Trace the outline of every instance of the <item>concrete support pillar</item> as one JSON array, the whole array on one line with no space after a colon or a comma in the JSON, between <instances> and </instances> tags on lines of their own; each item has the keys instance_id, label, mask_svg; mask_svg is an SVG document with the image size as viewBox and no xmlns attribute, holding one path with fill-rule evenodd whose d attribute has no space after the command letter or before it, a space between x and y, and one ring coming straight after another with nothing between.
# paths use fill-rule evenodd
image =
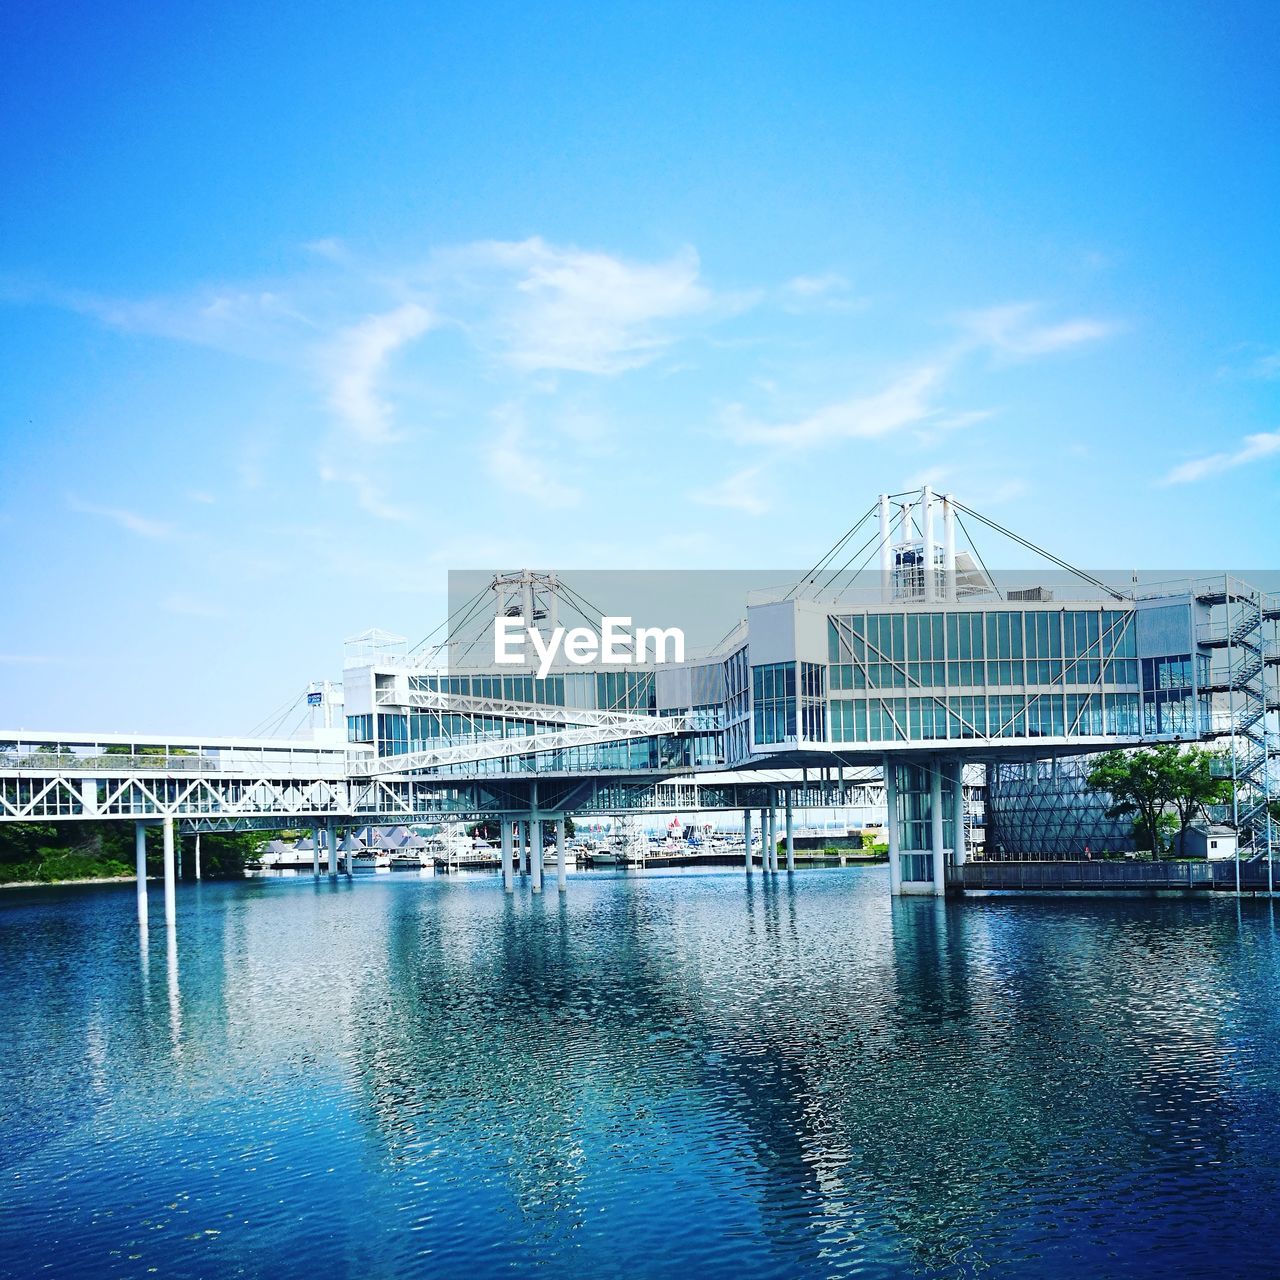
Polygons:
<instances>
[{"instance_id":1,"label":"concrete support pillar","mask_svg":"<svg viewBox=\"0 0 1280 1280\"><path fill-rule=\"evenodd\" d=\"M935 896L945 895L945 861L942 768L941 762L935 757L930 764L930 801L931 841L933 876L933 891Z\"/></svg>"},{"instance_id":2,"label":"concrete support pillar","mask_svg":"<svg viewBox=\"0 0 1280 1280\"><path fill-rule=\"evenodd\" d=\"M769 809L769 868L771 872L778 873L778 835L776 793L772 789L769 794L770 798Z\"/></svg>"},{"instance_id":3,"label":"concrete support pillar","mask_svg":"<svg viewBox=\"0 0 1280 1280\"><path fill-rule=\"evenodd\" d=\"M176 878L174 821L170 815L163 818L164 872L164 898L166 924L172 924L176 917Z\"/></svg>"},{"instance_id":4,"label":"concrete support pillar","mask_svg":"<svg viewBox=\"0 0 1280 1280\"><path fill-rule=\"evenodd\" d=\"M345 851L345 873L349 878L353 876L354 864L353 866L354 850L350 847L353 842L348 841L348 846ZM336 848L340 851L342 850L342 833L337 826L333 825L331 829L331 838Z\"/></svg>"},{"instance_id":5,"label":"concrete support pillar","mask_svg":"<svg viewBox=\"0 0 1280 1280\"><path fill-rule=\"evenodd\" d=\"M793 826L793 804L791 788L787 788L785 799L785 829L786 851L786 868L789 874L795 871L794 833Z\"/></svg>"},{"instance_id":6,"label":"concrete support pillar","mask_svg":"<svg viewBox=\"0 0 1280 1280\"><path fill-rule=\"evenodd\" d=\"M328 875L332 878L336 878L338 874L338 867L337 850L335 845L331 839L328 842ZM316 838L319 839L319 827L316 830Z\"/></svg>"},{"instance_id":7,"label":"concrete support pillar","mask_svg":"<svg viewBox=\"0 0 1280 1280\"><path fill-rule=\"evenodd\" d=\"M312 831L313 850L312 851L312 863L313 877L318 879L320 874L320 860L319 837L319 831L318 827L313 826Z\"/></svg>"},{"instance_id":8,"label":"concrete support pillar","mask_svg":"<svg viewBox=\"0 0 1280 1280\"><path fill-rule=\"evenodd\" d=\"M967 862L967 836L965 826L965 811L963 781L964 765L962 760L957 760L953 768L954 790L953 802L954 826L954 845L953 862L958 868Z\"/></svg>"},{"instance_id":9,"label":"concrete support pillar","mask_svg":"<svg viewBox=\"0 0 1280 1280\"><path fill-rule=\"evenodd\" d=\"M745 870L749 876L752 871L752 840L753 836L752 813L750 807L743 810L743 827L745 851Z\"/></svg>"},{"instance_id":10,"label":"concrete support pillar","mask_svg":"<svg viewBox=\"0 0 1280 1280\"><path fill-rule=\"evenodd\" d=\"M541 894L543 885L543 869L542 824L540 819L534 818L529 821L529 851L531 886L532 892Z\"/></svg>"},{"instance_id":11,"label":"concrete support pillar","mask_svg":"<svg viewBox=\"0 0 1280 1280\"><path fill-rule=\"evenodd\" d=\"M765 805L759 811L760 836L761 840L761 872L766 874L769 870L769 856L768 852L769 838L768 809Z\"/></svg>"},{"instance_id":12,"label":"concrete support pillar","mask_svg":"<svg viewBox=\"0 0 1280 1280\"><path fill-rule=\"evenodd\" d=\"M501 862L504 891L511 894L514 889L513 854L513 842L514 824L504 817L500 822L501 838Z\"/></svg>"},{"instance_id":13,"label":"concrete support pillar","mask_svg":"<svg viewBox=\"0 0 1280 1280\"><path fill-rule=\"evenodd\" d=\"M561 814L556 817L555 824L557 851L557 887L560 892L565 892L567 888L567 876L566 823L565 816Z\"/></svg>"},{"instance_id":14,"label":"concrete support pillar","mask_svg":"<svg viewBox=\"0 0 1280 1280\"><path fill-rule=\"evenodd\" d=\"M201 834L197 831L194 837L194 871L196 881L200 881L202 877L201 852Z\"/></svg>"},{"instance_id":15,"label":"concrete support pillar","mask_svg":"<svg viewBox=\"0 0 1280 1280\"><path fill-rule=\"evenodd\" d=\"M137 911L140 926L146 926L148 921L148 901L146 881L146 828L143 822L135 821L135 852Z\"/></svg>"},{"instance_id":16,"label":"concrete support pillar","mask_svg":"<svg viewBox=\"0 0 1280 1280\"><path fill-rule=\"evenodd\" d=\"M890 757L885 756L883 762L883 771L887 811L887 828L891 895L900 896L902 882L900 852L900 833L898 800L897 771L896 766Z\"/></svg>"}]
</instances>

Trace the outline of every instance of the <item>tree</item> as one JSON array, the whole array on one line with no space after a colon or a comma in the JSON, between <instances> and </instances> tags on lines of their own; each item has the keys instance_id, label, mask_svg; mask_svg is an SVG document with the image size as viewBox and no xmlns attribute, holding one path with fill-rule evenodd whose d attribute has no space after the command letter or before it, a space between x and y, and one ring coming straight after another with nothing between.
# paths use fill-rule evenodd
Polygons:
<instances>
[{"instance_id":1,"label":"tree","mask_svg":"<svg viewBox=\"0 0 1280 1280\"><path fill-rule=\"evenodd\" d=\"M1179 849L1181 853L1188 825L1208 804L1224 802L1229 796L1231 781L1214 773L1215 753L1194 746L1184 750L1172 743L1162 743L1153 748L1130 752L1112 751L1102 754L1085 780L1092 789L1109 794L1112 802L1107 812L1109 817L1133 816L1137 839L1150 842L1154 857L1161 857L1166 850L1165 835L1180 829Z\"/></svg>"},{"instance_id":2,"label":"tree","mask_svg":"<svg viewBox=\"0 0 1280 1280\"><path fill-rule=\"evenodd\" d=\"M1086 778L1087 784L1094 790L1107 793L1112 802L1107 811L1107 817L1129 816L1134 818L1135 834L1140 842L1149 839L1154 856L1160 856L1162 848L1161 818L1165 811L1171 792L1171 765L1157 754L1165 744L1153 750L1128 753L1118 750L1104 752Z\"/></svg>"},{"instance_id":3,"label":"tree","mask_svg":"<svg viewBox=\"0 0 1280 1280\"><path fill-rule=\"evenodd\" d=\"M1172 770L1174 787L1171 801L1177 814L1179 826L1179 855L1185 855L1185 839L1188 826L1197 815L1204 813L1208 805L1228 802L1231 794L1231 779L1214 772L1214 765L1220 763L1220 755L1203 748L1192 746L1178 753Z\"/></svg>"}]
</instances>

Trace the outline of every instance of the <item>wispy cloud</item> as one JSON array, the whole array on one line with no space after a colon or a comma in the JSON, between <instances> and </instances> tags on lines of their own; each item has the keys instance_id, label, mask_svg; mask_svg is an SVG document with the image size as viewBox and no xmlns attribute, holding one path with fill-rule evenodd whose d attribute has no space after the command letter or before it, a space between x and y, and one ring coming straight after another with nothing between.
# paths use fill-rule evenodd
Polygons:
<instances>
[{"instance_id":1,"label":"wispy cloud","mask_svg":"<svg viewBox=\"0 0 1280 1280\"><path fill-rule=\"evenodd\" d=\"M176 531L172 524L147 517L127 509L106 506L85 502L73 495L68 495L66 501L70 510L107 519L130 532L146 538L161 540L173 537Z\"/></svg>"},{"instance_id":2,"label":"wispy cloud","mask_svg":"<svg viewBox=\"0 0 1280 1280\"><path fill-rule=\"evenodd\" d=\"M730 406L725 415L725 426L736 442L800 448L812 448L838 440L878 438L926 420L936 412L931 397L943 378L945 365L938 363L924 365L902 374L878 392L829 404L805 416L783 422L765 423L753 419L739 406Z\"/></svg>"},{"instance_id":3,"label":"wispy cloud","mask_svg":"<svg viewBox=\"0 0 1280 1280\"><path fill-rule=\"evenodd\" d=\"M537 499L542 506L553 508L575 507L582 499L582 491L558 477L543 455L529 444L524 412L519 405L506 405L493 414L498 426L498 432L488 445L487 460L489 469L496 482L509 492Z\"/></svg>"},{"instance_id":4,"label":"wispy cloud","mask_svg":"<svg viewBox=\"0 0 1280 1280\"><path fill-rule=\"evenodd\" d=\"M24 654L0 653L0 665L47 665L61 661L61 659L46 655Z\"/></svg>"},{"instance_id":5,"label":"wispy cloud","mask_svg":"<svg viewBox=\"0 0 1280 1280\"><path fill-rule=\"evenodd\" d=\"M168 595L162 602L162 607L167 611L181 616L206 619L216 619L224 616L223 611L210 599L192 594L179 592Z\"/></svg>"},{"instance_id":6,"label":"wispy cloud","mask_svg":"<svg viewBox=\"0 0 1280 1280\"><path fill-rule=\"evenodd\" d=\"M1272 380L1280 378L1280 350L1261 356L1252 363L1250 371L1252 377L1264 380Z\"/></svg>"},{"instance_id":7,"label":"wispy cloud","mask_svg":"<svg viewBox=\"0 0 1280 1280\"><path fill-rule=\"evenodd\" d=\"M796 276L787 281L781 288L780 299L783 309L789 312L823 311L850 311L868 306L868 300L854 296L849 279L835 271L822 274Z\"/></svg>"},{"instance_id":8,"label":"wispy cloud","mask_svg":"<svg viewBox=\"0 0 1280 1280\"><path fill-rule=\"evenodd\" d=\"M390 442L393 438L391 406L378 385L394 352L427 331L432 323L431 313L418 303L406 303L393 310L369 316L339 332L326 349L324 364L331 379L330 404L345 426L360 439L369 442Z\"/></svg>"},{"instance_id":9,"label":"wispy cloud","mask_svg":"<svg viewBox=\"0 0 1280 1280\"><path fill-rule=\"evenodd\" d=\"M712 487L695 490L689 496L701 505L725 508L756 516L763 514L770 509L771 503L761 488L765 471L762 463L737 470Z\"/></svg>"},{"instance_id":10,"label":"wispy cloud","mask_svg":"<svg viewBox=\"0 0 1280 1280\"><path fill-rule=\"evenodd\" d=\"M556 370L609 376L649 364L675 340L668 325L679 319L710 311L716 299L700 278L699 257L691 247L662 262L635 262L602 252L555 246L536 236L521 242L486 241L437 254L433 274L446 296L461 307L463 322L478 342L494 345L506 362L525 372Z\"/></svg>"},{"instance_id":11,"label":"wispy cloud","mask_svg":"<svg viewBox=\"0 0 1280 1280\"><path fill-rule=\"evenodd\" d=\"M1163 478L1162 483L1168 485L1196 482L1266 457L1280 454L1280 431L1247 435L1236 450L1215 453L1185 462L1171 469Z\"/></svg>"},{"instance_id":12,"label":"wispy cloud","mask_svg":"<svg viewBox=\"0 0 1280 1280\"><path fill-rule=\"evenodd\" d=\"M1043 309L1038 303L1014 303L971 312L962 317L962 328L972 344L986 347L1005 356L1025 358L1050 354L1113 335L1120 329L1117 322L1089 317L1078 317L1058 322L1042 323L1036 319Z\"/></svg>"}]
</instances>

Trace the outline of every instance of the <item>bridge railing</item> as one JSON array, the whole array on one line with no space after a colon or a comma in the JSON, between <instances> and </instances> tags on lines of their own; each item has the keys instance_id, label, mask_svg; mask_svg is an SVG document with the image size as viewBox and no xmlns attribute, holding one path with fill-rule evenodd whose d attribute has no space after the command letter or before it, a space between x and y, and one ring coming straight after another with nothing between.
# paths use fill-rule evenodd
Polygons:
<instances>
[{"instance_id":1,"label":"bridge railing","mask_svg":"<svg viewBox=\"0 0 1280 1280\"><path fill-rule=\"evenodd\" d=\"M0 752L0 771L48 776L73 773L207 773L242 774L265 773L312 778L344 777L346 769L344 757L332 755L319 756L314 753L282 753L241 751L212 754L193 753L169 754L79 754L68 752L38 752Z\"/></svg>"},{"instance_id":2,"label":"bridge railing","mask_svg":"<svg viewBox=\"0 0 1280 1280\"><path fill-rule=\"evenodd\" d=\"M1215 864L1200 862L1153 862L1065 861L971 862L948 871L948 879L959 887L976 890L987 889L1059 890L1124 888L1141 889L1209 889L1215 884Z\"/></svg>"}]
</instances>

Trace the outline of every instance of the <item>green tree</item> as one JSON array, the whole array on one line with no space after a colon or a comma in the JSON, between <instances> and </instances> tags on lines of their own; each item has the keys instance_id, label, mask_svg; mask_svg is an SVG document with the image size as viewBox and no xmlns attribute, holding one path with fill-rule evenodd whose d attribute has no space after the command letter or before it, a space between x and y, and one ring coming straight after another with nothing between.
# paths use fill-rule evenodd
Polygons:
<instances>
[{"instance_id":1,"label":"green tree","mask_svg":"<svg viewBox=\"0 0 1280 1280\"><path fill-rule=\"evenodd\" d=\"M1177 753L1172 769L1172 780L1174 787L1171 799L1179 823L1178 850L1180 855L1184 855L1187 829L1196 816L1204 813L1209 805L1229 802L1231 792L1231 778L1214 771L1222 762L1219 754L1200 747L1191 746Z\"/></svg>"},{"instance_id":2,"label":"green tree","mask_svg":"<svg viewBox=\"0 0 1280 1280\"><path fill-rule=\"evenodd\" d=\"M1188 825L1208 804L1224 802L1230 794L1230 780L1214 773L1215 753L1196 747L1181 749L1177 744L1165 743L1150 749L1127 752L1116 750L1101 755L1086 780L1091 789L1110 795L1109 817L1130 816L1134 818L1135 834L1140 843L1149 842L1155 857L1163 856L1167 847L1166 837L1179 830L1180 852Z\"/></svg>"}]
</instances>

